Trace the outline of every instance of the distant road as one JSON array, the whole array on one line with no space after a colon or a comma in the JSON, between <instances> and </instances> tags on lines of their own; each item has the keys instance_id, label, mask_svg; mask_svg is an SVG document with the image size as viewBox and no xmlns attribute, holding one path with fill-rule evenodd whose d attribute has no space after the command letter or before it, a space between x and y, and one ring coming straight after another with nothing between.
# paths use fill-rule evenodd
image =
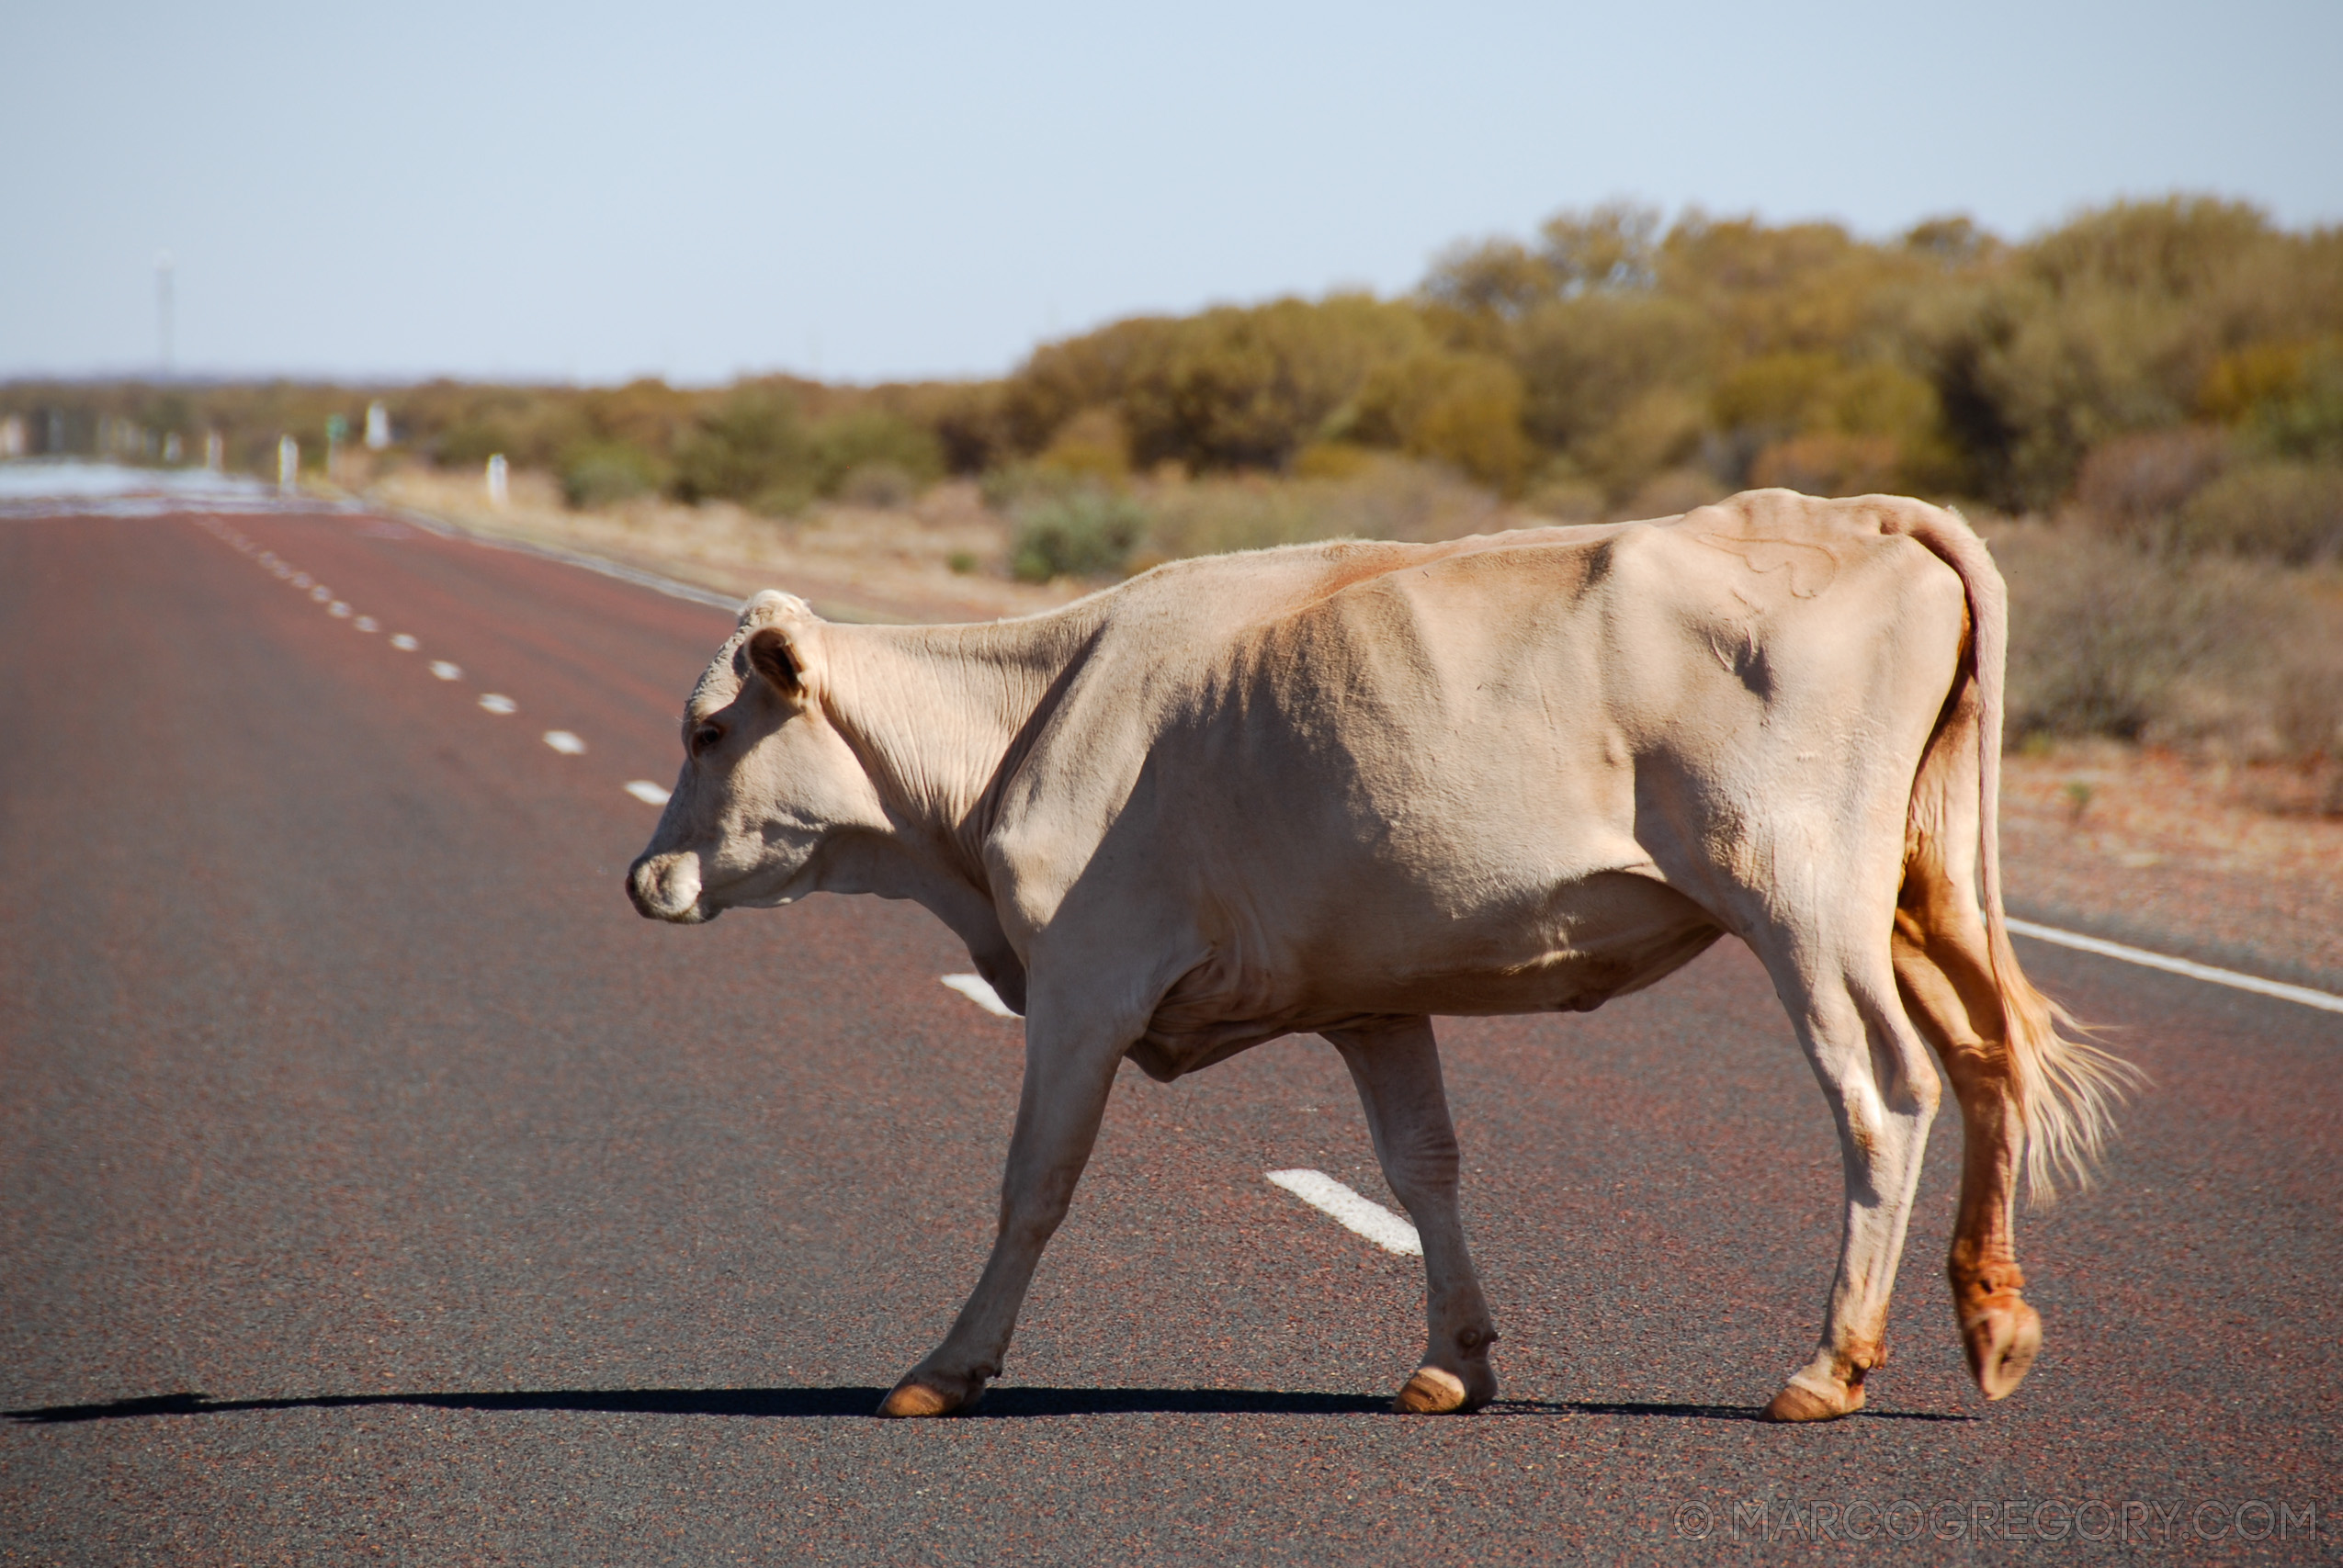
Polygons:
<instances>
[{"instance_id":1,"label":"distant road","mask_svg":"<svg viewBox=\"0 0 2343 1568\"><path fill-rule=\"evenodd\" d=\"M1381 1415L1421 1346L1421 1269L1265 1178L1309 1169L1390 1206L1331 1049L1287 1040L1166 1089L1128 1075L1074 1213L1046 1261L1002 1381L975 1418L897 1426L866 1413L947 1323L983 1258L1020 1067L1019 1029L940 981L968 958L915 908L838 899L682 931L639 920L619 885L657 812L628 786L672 783L679 703L730 617L637 584L356 513L48 515L19 501L0 528L0 1562L1463 1562L1804 1557L1853 1537L1934 1559L2073 1556L2337 1561L2343 1536L2343 1016L2024 940L2033 975L2153 1073L2099 1189L2021 1219L2021 1252L2050 1339L2026 1388L1988 1408L1967 1384L1941 1279L1959 1130L1941 1118L1872 1411L1829 1427L1774 1428L1751 1417L1811 1344L1836 1247L1839 1165L1822 1105L1760 969L1736 944L1589 1018L1447 1021L1443 1032L1467 1163L1466 1213L1500 1323L1506 1404L1470 1420Z\"/></svg>"}]
</instances>

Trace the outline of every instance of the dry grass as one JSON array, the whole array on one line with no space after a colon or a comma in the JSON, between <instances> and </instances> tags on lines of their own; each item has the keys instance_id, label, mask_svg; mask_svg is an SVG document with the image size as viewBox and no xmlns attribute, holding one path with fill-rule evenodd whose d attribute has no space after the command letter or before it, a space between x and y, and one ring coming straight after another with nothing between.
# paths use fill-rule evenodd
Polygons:
<instances>
[{"instance_id":1,"label":"dry grass","mask_svg":"<svg viewBox=\"0 0 2343 1568\"><path fill-rule=\"evenodd\" d=\"M825 503L796 520L771 520L722 502L696 507L648 497L599 512L569 511L549 475L515 473L507 508L491 507L479 478L413 467L386 475L366 488L368 500L426 513L489 535L592 552L743 598L766 586L798 592L832 618L861 620L980 620L1029 613L1066 602L1082 590L1076 584L1020 584L1007 575L1008 528L967 483L938 486L906 508L886 509Z\"/></svg>"}]
</instances>

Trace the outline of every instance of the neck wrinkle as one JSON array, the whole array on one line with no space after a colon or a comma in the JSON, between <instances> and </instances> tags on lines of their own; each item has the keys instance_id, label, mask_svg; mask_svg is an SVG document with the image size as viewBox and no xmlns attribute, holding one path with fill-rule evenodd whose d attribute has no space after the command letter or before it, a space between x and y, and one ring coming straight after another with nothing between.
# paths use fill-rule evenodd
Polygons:
<instances>
[{"instance_id":1,"label":"neck wrinkle","mask_svg":"<svg viewBox=\"0 0 2343 1568\"><path fill-rule=\"evenodd\" d=\"M857 753L889 814L901 823L911 849L934 855L956 877L990 897L982 848L993 827L1007 785L1092 629L1062 613L1015 621L945 626L826 626L832 670L825 706L829 719Z\"/></svg>"}]
</instances>

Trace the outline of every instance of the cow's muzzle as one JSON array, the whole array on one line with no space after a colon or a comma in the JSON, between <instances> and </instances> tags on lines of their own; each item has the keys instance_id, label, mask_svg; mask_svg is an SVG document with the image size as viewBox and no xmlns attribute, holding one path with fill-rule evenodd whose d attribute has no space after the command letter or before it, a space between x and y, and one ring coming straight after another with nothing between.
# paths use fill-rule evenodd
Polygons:
<instances>
[{"instance_id":1,"label":"cow's muzzle","mask_svg":"<svg viewBox=\"0 0 2343 1568\"><path fill-rule=\"evenodd\" d=\"M646 854L635 862L628 875L628 892L637 910L645 917L677 923L700 923L712 919L719 910L703 906L700 869L697 856L689 850L659 854Z\"/></svg>"}]
</instances>

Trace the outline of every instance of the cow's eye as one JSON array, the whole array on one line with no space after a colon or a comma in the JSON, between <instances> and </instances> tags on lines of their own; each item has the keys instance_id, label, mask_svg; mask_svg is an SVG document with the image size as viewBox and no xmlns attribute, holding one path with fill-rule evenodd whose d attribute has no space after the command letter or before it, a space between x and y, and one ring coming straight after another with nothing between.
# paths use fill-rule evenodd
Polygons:
<instances>
[{"instance_id":1,"label":"cow's eye","mask_svg":"<svg viewBox=\"0 0 2343 1568\"><path fill-rule=\"evenodd\" d=\"M725 730L720 725L711 722L696 727L690 739L690 752L695 756L701 755L721 742L725 735Z\"/></svg>"}]
</instances>

